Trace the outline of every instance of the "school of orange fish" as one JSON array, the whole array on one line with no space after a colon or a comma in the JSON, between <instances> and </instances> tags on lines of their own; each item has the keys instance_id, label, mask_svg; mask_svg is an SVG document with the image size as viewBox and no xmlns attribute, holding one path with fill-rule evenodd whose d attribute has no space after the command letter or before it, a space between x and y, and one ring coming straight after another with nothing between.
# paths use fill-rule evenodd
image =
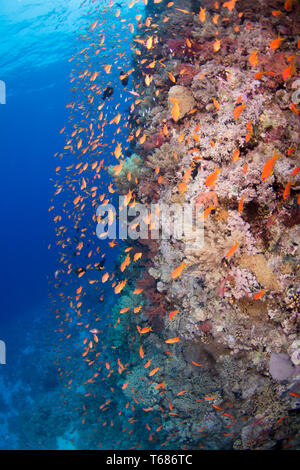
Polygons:
<instances>
[{"instance_id":1,"label":"school of orange fish","mask_svg":"<svg viewBox=\"0 0 300 470\"><path fill-rule=\"evenodd\" d=\"M272 183L272 190L278 194L265 220L269 227L283 222L279 214L284 211L285 229L299 225L299 142L294 136L288 143L282 128L279 139L268 137L272 123L263 127L264 136L259 138L258 121L248 93L237 94L241 84L234 74L234 65L226 58L239 48L245 70L259 91L261 84L275 83L266 94L278 95L298 79L300 42L299 17L300 8L298 0L276 0L256 3L266 16L257 16L255 3L247 0L213 1L194 1L134 0L127 4L112 1L104 7L96 1L92 3L90 24L80 35L74 55L70 58L72 103L68 103L69 119L61 133L65 141L63 151L56 154L55 191L49 212L54 222L57 240L55 249L59 254L59 265L54 276L50 297L57 321L57 363L65 402L74 402L80 419L80 435L85 437L86 446L97 448L162 448L171 449L270 448L278 440L284 448L299 446L299 422L295 412L300 393L297 377L284 389L285 382L265 383L251 395L230 394L221 383L227 379L211 363L237 354L233 383L244 370L237 349L226 344L221 352L206 344L220 343L220 317L205 316L193 325L191 338L180 325L191 306L186 298L195 294L186 290L184 297L179 295L194 277L191 260L185 253L185 248L176 241L168 245L173 253L163 272L159 241L99 240L96 235L96 225L105 222L95 213L98 205L117 204L117 195L124 195L122 211L140 201L149 203L170 198L182 202L186 196L203 204L202 218L205 224L222 223L231 211L249 222L252 212L261 209L253 204L247 182L244 191L227 194L220 189L231 177L241 180L258 171L252 191ZM234 260L245 253L246 240L226 234L227 238L220 260L220 276L213 287L214 297L224 311L246 298L253 314L251 329L256 329L256 303L273 302L271 281L258 280L251 291L240 297L227 295L233 285ZM229 125L243 130L242 138L231 141L233 151L229 158L221 159L226 135L217 136L218 126L207 136L202 134L207 113L221 119L231 105ZM225 69L216 80L224 82L224 92L209 96L209 103L201 108L192 84L204 81L211 72L204 69L209 62ZM170 167L178 168L175 176L169 177L163 160L149 169L148 155L156 155L172 142ZM248 156L260 140L267 140L273 145L273 152L257 161ZM186 112L181 96L172 97L169 91L177 86L192 89L195 99ZM295 127L299 126L299 105L289 98L283 110ZM267 38L272 28L278 32L263 50L265 39L256 34L259 21L265 25ZM299 319L294 313L288 344L295 343L299 334ZM276 174L276 169L282 160L287 161L283 181ZM285 276L300 281L294 265L286 269ZM255 367L254 353L260 346L252 344L244 350L252 350L252 371ZM244 269L257 273L244 256ZM213 259L219 247L210 246L208 255ZM282 343L273 353L286 353L286 345ZM134 156L144 161L136 171ZM219 149L220 158L208 157ZM112 223L113 214L108 211L108 224ZM274 406L275 400L282 400L282 406ZM280 63L272 72L272 61ZM261 248L253 256L267 253ZM266 416L261 410L263 406L269 410ZM151 227L151 216L144 221ZM190 375L181 375L186 367Z\"/></svg>"}]
</instances>

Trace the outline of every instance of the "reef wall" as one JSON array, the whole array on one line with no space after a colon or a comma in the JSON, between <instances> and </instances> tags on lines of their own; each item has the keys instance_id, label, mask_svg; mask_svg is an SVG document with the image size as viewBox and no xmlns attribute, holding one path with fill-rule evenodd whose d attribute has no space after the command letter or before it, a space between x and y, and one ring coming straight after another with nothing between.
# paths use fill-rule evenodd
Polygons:
<instances>
[{"instance_id":1,"label":"reef wall","mask_svg":"<svg viewBox=\"0 0 300 470\"><path fill-rule=\"evenodd\" d=\"M299 447L300 364L299 311L299 282L300 211L299 202L299 129L300 78L299 71L300 3L295 1L269 0L260 1L234 0L226 2L181 0L174 2L147 2L146 21L135 38L134 79L135 89L140 95L131 111L131 128L135 137L131 142L133 154L125 162L125 168L138 178L126 179L126 170L116 178L119 190L125 195L130 189L139 203L182 204L192 201L204 209L204 246L188 232L179 239L142 240L134 245L134 252L144 251L143 269L129 269L129 281L116 309L135 306L136 312L126 321L128 336L139 328L151 326L153 330L137 337L142 357L152 358L151 368L159 368L154 375L146 378L143 360L131 369L127 380L143 398L142 407L161 411L168 434L177 433L177 439L189 448L224 449L266 449ZM133 283L143 291L143 304L128 292ZM113 331L124 344L128 340L124 332ZM168 338L180 338L172 344L165 344ZM137 345L130 353L136 358ZM131 395L130 386L123 393ZM174 270L181 266L181 271L174 274Z\"/></svg>"}]
</instances>

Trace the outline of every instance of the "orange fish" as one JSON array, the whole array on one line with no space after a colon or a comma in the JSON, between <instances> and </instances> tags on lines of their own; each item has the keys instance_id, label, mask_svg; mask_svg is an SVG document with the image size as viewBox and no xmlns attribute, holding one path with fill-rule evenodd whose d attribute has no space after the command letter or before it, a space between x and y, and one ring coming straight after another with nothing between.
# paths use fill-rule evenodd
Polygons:
<instances>
[{"instance_id":1,"label":"orange fish","mask_svg":"<svg viewBox=\"0 0 300 470\"><path fill-rule=\"evenodd\" d=\"M290 176L292 177L297 175L300 171L300 167L295 168L291 173Z\"/></svg>"},{"instance_id":2,"label":"orange fish","mask_svg":"<svg viewBox=\"0 0 300 470\"><path fill-rule=\"evenodd\" d=\"M280 10L273 10L272 13L273 16L276 17L277 17L283 14Z\"/></svg>"},{"instance_id":3,"label":"orange fish","mask_svg":"<svg viewBox=\"0 0 300 470\"><path fill-rule=\"evenodd\" d=\"M221 46L221 41L218 39L216 39L213 44L213 48L215 52L218 52L220 50Z\"/></svg>"},{"instance_id":4,"label":"orange fish","mask_svg":"<svg viewBox=\"0 0 300 470\"><path fill-rule=\"evenodd\" d=\"M120 313L125 313L129 311L131 309L127 308L124 308L120 310Z\"/></svg>"},{"instance_id":5,"label":"orange fish","mask_svg":"<svg viewBox=\"0 0 300 470\"><path fill-rule=\"evenodd\" d=\"M283 199L286 199L290 197L290 191L292 183L290 178L284 190L283 195Z\"/></svg>"},{"instance_id":6,"label":"orange fish","mask_svg":"<svg viewBox=\"0 0 300 470\"><path fill-rule=\"evenodd\" d=\"M265 294L266 290L264 289L262 290L253 296L254 300L258 300L259 299Z\"/></svg>"},{"instance_id":7,"label":"orange fish","mask_svg":"<svg viewBox=\"0 0 300 470\"><path fill-rule=\"evenodd\" d=\"M158 367L156 368L151 370L149 374L149 378L150 377L156 374L160 368Z\"/></svg>"},{"instance_id":8,"label":"orange fish","mask_svg":"<svg viewBox=\"0 0 300 470\"><path fill-rule=\"evenodd\" d=\"M138 252L140 253L135 253L133 260L134 258L134 262L138 261L142 256L142 253Z\"/></svg>"},{"instance_id":9,"label":"orange fish","mask_svg":"<svg viewBox=\"0 0 300 470\"><path fill-rule=\"evenodd\" d=\"M299 112L295 104L293 103L291 103L289 107L291 111L292 111L296 114L299 115Z\"/></svg>"},{"instance_id":10,"label":"orange fish","mask_svg":"<svg viewBox=\"0 0 300 470\"><path fill-rule=\"evenodd\" d=\"M118 294L122 291L125 286L127 282L127 280L125 280L120 282L119 282L115 288L115 293Z\"/></svg>"},{"instance_id":11,"label":"orange fish","mask_svg":"<svg viewBox=\"0 0 300 470\"><path fill-rule=\"evenodd\" d=\"M187 182L183 181L185 182L181 182L178 186L178 190L180 194L184 194L186 192L187 188Z\"/></svg>"},{"instance_id":12,"label":"orange fish","mask_svg":"<svg viewBox=\"0 0 300 470\"><path fill-rule=\"evenodd\" d=\"M164 390L165 386L165 382L164 381L159 384L155 386L155 389L163 388Z\"/></svg>"},{"instance_id":13,"label":"orange fish","mask_svg":"<svg viewBox=\"0 0 300 470\"><path fill-rule=\"evenodd\" d=\"M284 9L289 12L290 11L291 11L293 3L294 0L286 0L284 4Z\"/></svg>"},{"instance_id":14,"label":"orange fish","mask_svg":"<svg viewBox=\"0 0 300 470\"><path fill-rule=\"evenodd\" d=\"M99 21L96 21L91 24L91 29L90 27L91 31L95 29L98 22Z\"/></svg>"},{"instance_id":15,"label":"orange fish","mask_svg":"<svg viewBox=\"0 0 300 470\"><path fill-rule=\"evenodd\" d=\"M185 267L187 266L183 261L182 264L179 266L173 271L171 275L172 279L174 279L180 276L184 268Z\"/></svg>"},{"instance_id":16,"label":"orange fish","mask_svg":"<svg viewBox=\"0 0 300 470\"><path fill-rule=\"evenodd\" d=\"M218 170L216 166L215 168L215 171L209 175L208 176L205 181L205 185L208 186L206 187L214 185L217 179L218 175L222 170Z\"/></svg>"},{"instance_id":17,"label":"orange fish","mask_svg":"<svg viewBox=\"0 0 300 470\"><path fill-rule=\"evenodd\" d=\"M257 55L258 51L253 51L250 56L249 58L249 62L253 67L257 66L258 60Z\"/></svg>"},{"instance_id":18,"label":"orange fish","mask_svg":"<svg viewBox=\"0 0 300 470\"><path fill-rule=\"evenodd\" d=\"M264 72L260 71L261 72L257 72L254 76L254 77L256 80L260 80L264 74Z\"/></svg>"},{"instance_id":19,"label":"orange fish","mask_svg":"<svg viewBox=\"0 0 300 470\"><path fill-rule=\"evenodd\" d=\"M153 78L152 75L150 75L146 74L145 79L145 83L148 87L151 83Z\"/></svg>"},{"instance_id":20,"label":"orange fish","mask_svg":"<svg viewBox=\"0 0 300 470\"><path fill-rule=\"evenodd\" d=\"M235 108L233 113L233 117L235 120L239 118L242 112L247 105L243 104L238 105L236 108Z\"/></svg>"},{"instance_id":21,"label":"orange fish","mask_svg":"<svg viewBox=\"0 0 300 470\"><path fill-rule=\"evenodd\" d=\"M221 107L218 101L214 98L213 97L213 102L216 109L219 110L220 110Z\"/></svg>"},{"instance_id":22,"label":"orange fish","mask_svg":"<svg viewBox=\"0 0 300 470\"><path fill-rule=\"evenodd\" d=\"M284 39L285 38L281 38L279 34L278 37L272 41L269 45L269 46L272 50L276 50L280 47L281 43Z\"/></svg>"},{"instance_id":23,"label":"orange fish","mask_svg":"<svg viewBox=\"0 0 300 470\"><path fill-rule=\"evenodd\" d=\"M214 208L216 207L212 206L207 208L203 211L204 212L200 214L201 220L203 220L209 216L212 210L216 209Z\"/></svg>"},{"instance_id":24,"label":"orange fish","mask_svg":"<svg viewBox=\"0 0 300 470\"><path fill-rule=\"evenodd\" d=\"M235 7L236 1L238 0L232 0L225 2L223 5L223 7L225 7L230 11L232 11Z\"/></svg>"},{"instance_id":25,"label":"orange fish","mask_svg":"<svg viewBox=\"0 0 300 470\"><path fill-rule=\"evenodd\" d=\"M180 110L179 104L177 100L174 100L174 102L172 110L172 117L175 122L177 122L179 118Z\"/></svg>"},{"instance_id":26,"label":"orange fish","mask_svg":"<svg viewBox=\"0 0 300 470\"><path fill-rule=\"evenodd\" d=\"M175 78L171 72L169 72L169 76L170 80L174 83L176 83L176 79Z\"/></svg>"},{"instance_id":27,"label":"orange fish","mask_svg":"<svg viewBox=\"0 0 300 470\"><path fill-rule=\"evenodd\" d=\"M146 47L149 51L152 47L153 45L153 37L151 36L147 39L146 43Z\"/></svg>"},{"instance_id":28,"label":"orange fish","mask_svg":"<svg viewBox=\"0 0 300 470\"><path fill-rule=\"evenodd\" d=\"M123 271L125 270L128 265L129 267L130 261L130 255L127 255L124 261L121 265L120 268L121 272L125 272Z\"/></svg>"},{"instance_id":29,"label":"orange fish","mask_svg":"<svg viewBox=\"0 0 300 470\"><path fill-rule=\"evenodd\" d=\"M112 65L110 64L105 66L104 65L104 69L107 74L109 74L111 70Z\"/></svg>"},{"instance_id":30,"label":"orange fish","mask_svg":"<svg viewBox=\"0 0 300 470\"><path fill-rule=\"evenodd\" d=\"M241 197L238 205L238 211L240 214L243 210L243 203L244 199L242 195Z\"/></svg>"},{"instance_id":31,"label":"orange fish","mask_svg":"<svg viewBox=\"0 0 300 470\"><path fill-rule=\"evenodd\" d=\"M166 343L171 344L175 343L180 341L180 338L178 337L174 338L172 338L165 340Z\"/></svg>"},{"instance_id":32,"label":"orange fish","mask_svg":"<svg viewBox=\"0 0 300 470\"><path fill-rule=\"evenodd\" d=\"M234 161L234 162L238 160L240 153L239 149L236 149L233 154L232 160Z\"/></svg>"},{"instance_id":33,"label":"orange fish","mask_svg":"<svg viewBox=\"0 0 300 470\"><path fill-rule=\"evenodd\" d=\"M138 295L145 289L135 289L133 292L133 294Z\"/></svg>"},{"instance_id":34,"label":"orange fish","mask_svg":"<svg viewBox=\"0 0 300 470\"><path fill-rule=\"evenodd\" d=\"M215 14L212 19L212 21L216 26L218 24L218 20L220 15L216 14Z\"/></svg>"},{"instance_id":35,"label":"orange fish","mask_svg":"<svg viewBox=\"0 0 300 470\"><path fill-rule=\"evenodd\" d=\"M206 8L204 8L200 7L199 18L202 23L204 23L206 19Z\"/></svg>"},{"instance_id":36,"label":"orange fish","mask_svg":"<svg viewBox=\"0 0 300 470\"><path fill-rule=\"evenodd\" d=\"M216 409L221 411L225 411L220 407L218 406L213 404L212 406Z\"/></svg>"},{"instance_id":37,"label":"orange fish","mask_svg":"<svg viewBox=\"0 0 300 470\"><path fill-rule=\"evenodd\" d=\"M282 74L283 80L285 81L292 76L295 72L295 66L292 62L287 68L285 68Z\"/></svg>"},{"instance_id":38,"label":"orange fish","mask_svg":"<svg viewBox=\"0 0 300 470\"><path fill-rule=\"evenodd\" d=\"M239 243L237 241L234 246L231 248L230 249L226 254L225 257L227 259L229 258L234 254L238 247Z\"/></svg>"},{"instance_id":39,"label":"orange fish","mask_svg":"<svg viewBox=\"0 0 300 470\"><path fill-rule=\"evenodd\" d=\"M174 317L175 315L179 313L179 310L175 310L175 311L170 312L169 317L169 321L171 321Z\"/></svg>"},{"instance_id":40,"label":"orange fish","mask_svg":"<svg viewBox=\"0 0 300 470\"><path fill-rule=\"evenodd\" d=\"M264 166L261 177L262 177L262 181L264 181L272 174L276 161L279 157L276 153L275 151L273 157L268 160Z\"/></svg>"},{"instance_id":41,"label":"orange fish","mask_svg":"<svg viewBox=\"0 0 300 470\"><path fill-rule=\"evenodd\" d=\"M145 363L144 368L148 368L149 367L151 363L151 359L149 360L148 360L146 364Z\"/></svg>"},{"instance_id":42,"label":"orange fish","mask_svg":"<svg viewBox=\"0 0 300 470\"><path fill-rule=\"evenodd\" d=\"M141 329L141 328L137 326L137 328L140 334L145 334L152 331L152 327L145 327Z\"/></svg>"}]
</instances>

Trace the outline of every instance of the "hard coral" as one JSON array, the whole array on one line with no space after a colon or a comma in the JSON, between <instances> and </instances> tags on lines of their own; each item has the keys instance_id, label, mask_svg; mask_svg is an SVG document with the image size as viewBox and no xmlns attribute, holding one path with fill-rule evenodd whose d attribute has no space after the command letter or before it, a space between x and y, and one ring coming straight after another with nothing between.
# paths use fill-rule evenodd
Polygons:
<instances>
[{"instance_id":1,"label":"hard coral","mask_svg":"<svg viewBox=\"0 0 300 470\"><path fill-rule=\"evenodd\" d=\"M187 88L179 85L176 85L170 88L168 98L169 96L169 109L170 114L174 105L174 99L178 103L179 111L178 120L182 119L183 117L193 109L196 103L193 96L192 92Z\"/></svg>"},{"instance_id":2,"label":"hard coral","mask_svg":"<svg viewBox=\"0 0 300 470\"><path fill-rule=\"evenodd\" d=\"M215 191L211 191L207 192L201 192L195 199L195 203L199 205L203 205L205 209L211 206L217 207L219 206L217 194Z\"/></svg>"},{"instance_id":3,"label":"hard coral","mask_svg":"<svg viewBox=\"0 0 300 470\"><path fill-rule=\"evenodd\" d=\"M176 151L176 159L174 156L175 151L175 147L167 143L165 143L151 155L148 155L146 165L153 169L160 168L160 174L169 181L173 180L176 176L176 173L180 167L181 164L180 157Z\"/></svg>"}]
</instances>

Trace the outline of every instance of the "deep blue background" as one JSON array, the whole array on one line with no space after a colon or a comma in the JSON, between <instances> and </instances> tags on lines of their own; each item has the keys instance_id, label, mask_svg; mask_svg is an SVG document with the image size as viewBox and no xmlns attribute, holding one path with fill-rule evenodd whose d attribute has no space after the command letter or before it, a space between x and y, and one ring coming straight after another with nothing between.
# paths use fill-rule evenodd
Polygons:
<instances>
[{"instance_id":1,"label":"deep blue background","mask_svg":"<svg viewBox=\"0 0 300 470\"><path fill-rule=\"evenodd\" d=\"M39 71L35 69L33 75L27 73L20 91L20 80L5 80L7 88L7 104L0 107L1 155L1 183L0 187L1 223L0 245L1 249L1 291L0 330L12 320L16 321L20 315L30 314L29 310L40 306L47 298L47 275L54 272L56 264L54 252L46 248L54 237L53 223L48 210L53 192L53 183L49 179L54 176L55 162L53 155L62 148L64 140L58 131L63 127L67 114L66 105L69 95L69 66L60 67L55 66ZM35 90L27 94L26 86ZM10 90L18 89L18 93L9 94Z\"/></svg>"}]
</instances>

